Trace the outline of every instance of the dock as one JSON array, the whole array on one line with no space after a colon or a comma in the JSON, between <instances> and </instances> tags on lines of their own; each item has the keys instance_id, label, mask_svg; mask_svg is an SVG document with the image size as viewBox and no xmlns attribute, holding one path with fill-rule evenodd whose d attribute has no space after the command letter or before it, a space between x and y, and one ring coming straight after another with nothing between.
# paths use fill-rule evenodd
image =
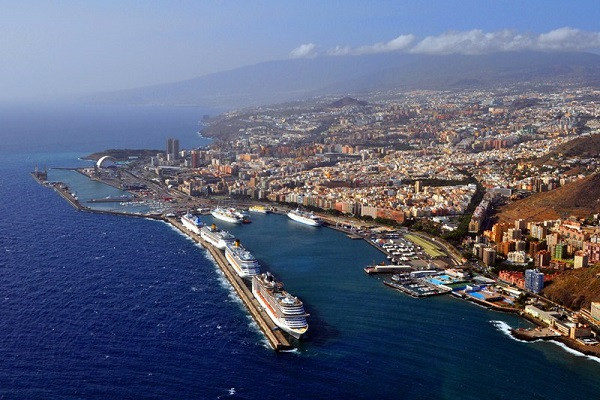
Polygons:
<instances>
[{"instance_id":1,"label":"dock","mask_svg":"<svg viewBox=\"0 0 600 400\"><path fill-rule=\"evenodd\" d=\"M260 306L244 280L234 271L225 258L224 254L218 249L202 239L200 236L188 230L176 218L168 218L166 221L174 226L207 249L213 257L221 270L240 298L251 315L265 335L274 351L288 350L293 348L288 339L287 334L283 333Z\"/></svg>"},{"instance_id":2,"label":"dock","mask_svg":"<svg viewBox=\"0 0 600 400\"><path fill-rule=\"evenodd\" d=\"M86 201L89 203L117 203L132 202L137 200L132 196L128 196L130 197L112 197L93 199Z\"/></svg>"},{"instance_id":3,"label":"dock","mask_svg":"<svg viewBox=\"0 0 600 400\"><path fill-rule=\"evenodd\" d=\"M69 190L67 186L60 182L51 183L44 181L39 173L31 173L32 177L40 184L51 188L61 195L66 201L78 211L102 214L107 214L143 218L147 218L165 221L178 229L208 250L225 276L240 298L250 314L266 337L271 347L276 351L280 351L293 349L294 347L290 342L291 337L282 331L271 319L262 308L254 297L247 283L234 271L225 258L224 254L218 249L202 239L200 236L186 229L178 219L174 218L166 218L160 215L129 213L120 211L96 209L84 206L79 201Z\"/></svg>"},{"instance_id":4,"label":"dock","mask_svg":"<svg viewBox=\"0 0 600 400\"><path fill-rule=\"evenodd\" d=\"M452 291L450 288L445 288L429 284L423 281L409 280L404 282L400 282L384 281L383 283L387 286L393 288L411 296L416 298L427 297L442 295L449 293Z\"/></svg>"},{"instance_id":5,"label":"dock","mask_svg":"<svg viewBox=\"0 0 600 400\"><path fill-rule=\"evenodd\" d=\"M364 267L365 272L370 275L384 273L384 274L397 273L403 273L410 272L414 270L410 265L375 265L371 266Z\"/></svg>"}]
</instances>

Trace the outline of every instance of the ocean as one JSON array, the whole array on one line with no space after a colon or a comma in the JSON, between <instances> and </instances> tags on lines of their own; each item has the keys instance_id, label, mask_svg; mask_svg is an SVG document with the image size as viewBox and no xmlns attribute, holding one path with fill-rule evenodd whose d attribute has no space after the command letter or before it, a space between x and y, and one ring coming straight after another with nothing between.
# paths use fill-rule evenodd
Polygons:
<instances>
[{"instance_id":1,"label":"ocean","mask_svg":"<svg viewBox=\"0 0 600 400\"><path fill-rule=\"evenodd\" d=\"M566 351L554 342L523 343L507 335L508 326L529 326L527 322L513 315L494 312L450 296L417 300L385 287L379 279L367 276L361 268L385 258L365 241L351 240L336 230L304 226L279 215L252 215L253 224L228 227L269 271L284 282L288 290L305 302L310 324L309 333L298 349L287 353L274 353L206 251L165 223L142 219L78 212L52 190L38 185L28 174L36 166L85 166L78 158L99 149L127 147L163 149L166 137L179 137L184 148L204 144L196 134L201 116L211 111L190 108L128 107L0 107L0 275L0 399L216 399L220 398L261 399L299 398L316 399L593 399L600 393L600 361ZM81 192L112 190L105 187L88 188L83 181ZM53 171L66 179L69 172Z\"/></svg>"}]
</instances>

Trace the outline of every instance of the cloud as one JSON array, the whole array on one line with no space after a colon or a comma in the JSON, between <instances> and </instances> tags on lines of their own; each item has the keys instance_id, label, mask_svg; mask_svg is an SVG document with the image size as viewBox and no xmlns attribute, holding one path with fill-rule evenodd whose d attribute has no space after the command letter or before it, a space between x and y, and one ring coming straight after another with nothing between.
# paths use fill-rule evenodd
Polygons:
<instances>
[{"instance_id":1,"label":"cloud","mask_svg":"<svg viewBox=\"0 0 600 400\"><path fill-rule=\"evenodd\" d=\"M508 30L487 33L478 29L462 32L451 31L437 36L427 36L409 50L414 53L439 54L480 54L496 52L532 50L543 51L580 51L600 47L600 32L587 32L567 27L563 27L546 33L538 34L524 33Z\"/></svg>"},{"instance_id":2,"label":"cloud","mask_svg":"<svg viewBox=\"0 0 600 400\"><path fill-rule=\"evenodd\" d=\"M556 50L560 51L567 50L585 50L600 47L600 32L587 32L567 27L563 27L543 34L540 34L537 40L537 44L540 50Z\"/></svg>"},{"instance_id":3,"label":"cloud","mask_svg":"<svg viewBox=\"0 0 600 400\"><path fill-rule=\"evenodd\" d=\"M349 46L337 46L326 53L329 55L337 56L346 55L358 55L367 54L384 53L388 52L406 50L415 39L415 35L409 34L399 36L398 37L387 42L380 42L370 45L361 46L356 48L353 48Z\"/></svg>"},{"instance_id":4,"label":"cloud","mask_svg":"<svg viewBox=\"0 0 600 400\"><path fill-rule=\"evenodd\" d=\"M416 36L412 34L403 34L389 41L354 47L347 45L338 45L322 53L331 56L339 56L371 54L393 52L405 52L427 54L483 54L496 52L519 51L583 51L595 49L600 49L600 32L590 32L568 27L563 27L548 32L539 34L509 30L503 30L492 32L485 32L479 28L467 31L451 31L435 36L428 36L414 44ZM291 58L309 58L320 55L314 42L301 45L290 52Z\"/></svg>"},{"instance_id":5,"label":"cloud","mask_svg":"<svg viewBox=\"0 0 600 400\"><path fill-rule=\"evenodd\" d=\"M290 57L295 58L308 58L315 57L317 54L316 50L317 46L313 43L305 43L307 44L302 44L290 52Z\"/></svg>"}]
</instances>

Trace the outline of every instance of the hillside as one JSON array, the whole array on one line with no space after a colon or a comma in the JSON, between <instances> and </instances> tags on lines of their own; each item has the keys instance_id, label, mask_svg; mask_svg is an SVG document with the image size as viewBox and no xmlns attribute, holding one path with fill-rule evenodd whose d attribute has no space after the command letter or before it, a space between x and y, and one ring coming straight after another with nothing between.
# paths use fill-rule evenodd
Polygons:
<instances>
[{"instance_id":1,"label":"hillside","mask_svg":"<svg viewBox=\"0 0 600 400\"><path fill-rule=\"evenodd\" d=\"M581 180L570 183L557 189L551 191L533 194L532 196L513 202L499 209L497 215L499 222L505 222L512 223L516 220L521 218L529 221L539 221L547 219L554 219L567 217L573 215L580 217L586 217L591 214L600 212L600 174L595 174Z\"/></svg>"},{"instance_id":2,"label":"hillside","mask_svg":"<svg viewBox=\"0 0 600 400\"><path fill-rule=\"evenodd\" d=\"M341 99L340 99L329 104L329 107L334 108L341 108L347 106L365 106L368 104L367 102L358 100L351 97L345 97Z\"/></svg>"},{"instance_id":3,"label":"hillside","mask_svg":"<svg viewBox=\"0 0 600 400\"><path fill-rule=\"evenodd\" d=\"M309 59L292 59L267 62L211 74L185 81L107 93L100 93L85 97L84 101L103 104L144 104L197 105L213 107L236 107L257 105L306 98L320 95L357 93L365 91L396 89L442 89L479 88L520 83L546 84L555 87L557 82L593 86L600 86L600 55L585 53L505 52L481 55L433 55L402 53L373 54L360 56L320 57Z\"/></svg>"},{"instance_id":4,"label":"hillside","mask_svg":"<svg viewBox=\"0 0 600 400\"><path fill-rule=\"evenodd\" d=\"M567 271L557 277L543 290L543 294L552 300L567 307L577 310L581 308L590 308L590 301L600 301L600 266L594 266L592 267Z\"/></svg>"},{"instance_id":5,"label":"hillside","mask_svg":"<svg viewBox=\"0 0 600 400\"><path fill-rule=\"evenodd\" d=\"M561 157L576 157L589 158L598 157L600 154L600 134L590 135L591 136L582 137L572 140L561 145L551 152L539 158L534 164L539 166L547 163L551 163L552 161Z\"/></svg>"}]
</instances>

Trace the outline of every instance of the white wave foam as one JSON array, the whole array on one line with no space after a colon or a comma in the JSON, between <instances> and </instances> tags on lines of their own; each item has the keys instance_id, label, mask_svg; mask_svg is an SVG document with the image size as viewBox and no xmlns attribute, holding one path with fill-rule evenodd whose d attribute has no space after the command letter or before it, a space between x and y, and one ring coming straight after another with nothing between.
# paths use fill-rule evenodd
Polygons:
<instances>
[{"instance_id":1,"label":"white wave foam","mask_svg":"<svg viewBox=\"0 0 600 400\"><path fill-rule=\"evenodd\" d=\"M581 352L576 350L569 347L563 343L555 340L548 341L557 345L562 348L569 353L576 356L587 358L593 361L600 363L600 359L599 357L587 355Z\"/></svg>"},{"instance_id":2,"label":"white wave foam","mask_svg":"<svg viewBox=\"0 0 600 400\"><path fill-rule=\"evenodd\" d=\"M300 354L300 350L297 348L293 348L295 349L284 350L280 350L280 352L291 353Z\"/></svg>"},{"instance_id":3,"label":"white wave foam","mask_svg":"<svg viewBox=\"0 0 600 400\"><path fill-rule=\"evenodd\" d=\"M531 341L527 341L519 339L513 336L511 332L511 327L503 321L490 321L497 329L511 338L516 341L526 343L534 343L543 342L544 340L540 339ZM567 352L573 355L586 358L596 362L600 363L600 357L593 356L587 355L581 352L571 348L563 343L555 340L548 340L548 341L560 347Z\"/></svg>"},{"instance_id":4,"label":"white wave foam","mask_svg":"<svg viewBox=\"0 0 600 400\"><path fill-rule=\"evenodd\" d=\"M203 250L204 255L212 264L217 274L217 279L220 285L227 290L229 299L236 303L244 312L249 321L248 326L260 334L262 338L261 342L267 349L272 349L264 333L248 311L245 305L219 266L217 262L208 249L207 249L199 243L195 241L188 235L182 232L170 223L163 221L159 221L168 225L173 230L187 239L191 241L198 247Z\"/></svg>"},{"instance_id":5,"label":"white wave foam","mask_svg":"<svg viewBox=\"0 0 600 400\"><path fill-rule=\"evenodd\" d=\"M511 331L512 327L503 321L495 320L488 321L498 329L498 330L517 342L528 343L533 343L543 341L540 339L533 341L528 341L516 338L512 333Z\"/></svg>"},{"instance_id":6,"label":"white wave foam","mask_svg":"<svg viewBox=\"0 0 600 400\"><path fill-rule=\"evenodd\" d=\"M217 399L220 399L226 396L231 396L235 395L236 391L234 387L231 388L227 390L227 394L221 395L218 396Z\"/></svg>"}]
</instances>

